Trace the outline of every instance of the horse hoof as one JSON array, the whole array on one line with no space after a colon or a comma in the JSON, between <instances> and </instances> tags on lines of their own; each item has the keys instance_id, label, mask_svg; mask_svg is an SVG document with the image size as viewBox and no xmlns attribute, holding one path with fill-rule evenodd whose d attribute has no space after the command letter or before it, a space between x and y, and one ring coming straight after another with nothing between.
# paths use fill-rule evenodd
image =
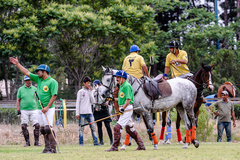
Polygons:
<instances>
[{"instance_id":1,"label":"horse hoof","mask_svg":"<svg viewBox=\"0 0 240 160\"><path fill-rule=\"evenodd\" d=\"M122 150L126 150L126 145L125 144L119 149Z\"/></svg>"},{"instance_id":2,"label":"horse hoof","mask_svg":"<svg viewBox=\"0 0 240 160\"><path fill-rule=\"evenodd\" d=\"M180 141L179 144L184 144L183 141Z\"/></svg>"},{"instance_id":3,"label":"horse hoof","mask_svg":"<svg viewBox=\"0 0 240 160\"><path fill-rule=\"evenodd\" d=\"M163 145L163 141L161 140L160 139L158 145Z\"/></svg>"},{"instance_id":4,"label":"horse hoof","mask_svg":"<svg viewBox=\"0 0 240 160\"><path fill-rule=\"evenodd\" d=\"M163 143L168 145L172 144L171 143L169 140L168 138L168 140Z\"/></svg>"},{"instance_id":5,"label":"horse hoof","mask_svg":"<svg viewBox=\"0 0 240 160\"><path fill-rule=\"evenodd\" d=\"M182 148L184 149L188 149L188 145L190 144L187 143L186 142Z\"/></svg>"},{"instance_id":6,"label":"horse hoof","mask_svg":"<svg viewBox=\"0 0 240 160\"><path fill-rule=\"evenodd\" d=\"M194 144L195 148L198 148L199 146L199 142L197 140L193 140L192 143Z\"/></svg>"},{"instance_id":7,"label":"horse hoof","mask_svg":"<svg viewBox=\"0 0 240 160\"><path fill-rule=\"evenodd\" d=\"M157 150L158 149L157 144L154 144L153 150Z\"/></svg>"}]
</instances>

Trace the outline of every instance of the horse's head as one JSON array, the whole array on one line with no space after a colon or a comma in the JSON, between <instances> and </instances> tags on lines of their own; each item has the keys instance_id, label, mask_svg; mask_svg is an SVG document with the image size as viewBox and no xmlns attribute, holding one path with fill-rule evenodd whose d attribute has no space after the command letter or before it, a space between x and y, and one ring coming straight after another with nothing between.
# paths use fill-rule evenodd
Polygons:
<instances>
[{"instance_id":1,"label":"horse's head","mask_svg":"<svg viewBox=\"0 0 240 160\"><path fill-rule=\"evenodd\" d=\"M106 99L102 96L103 91L102 90L103 88L99 86L94 86L93 89L93 93L95 101L95 104L98 105L103 105L101 104L105 103Z\"/></svg>"},{"instance_id":2,"label":"horse's head","mask_svg":"<svg viewBox=\"0 0 240 160\"><path fill-rule=\"evenodd\" d=\"M214 64L210 66L208 65L204 65L202 62L202 66L201 70L202 70L201 76L203 84L203 87L208 89L209 91L213 91L214 88L213 83L213 78L212 69L214 65Z\"/></svg>"},{"instance_id":3,"label":"horse's head","mask_svg":"<svg viewBox=\"0 0 240 160\"><path fill-rule=\"evenodd\" d=\"M108 97L112 94L113 94L114 87L118 84L117 83L116 79L113 75L118 71L113 69L106 67L108 68L103 67L102 68L104 72L102 78L102 86L99 88L102 88L102 96L104 97Z\"/></svg>"}]
</instances>

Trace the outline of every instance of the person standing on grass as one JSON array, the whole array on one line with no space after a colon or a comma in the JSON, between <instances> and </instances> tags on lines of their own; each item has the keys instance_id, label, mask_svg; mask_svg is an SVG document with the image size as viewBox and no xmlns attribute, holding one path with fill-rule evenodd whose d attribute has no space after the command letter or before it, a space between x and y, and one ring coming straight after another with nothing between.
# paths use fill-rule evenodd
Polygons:
<instances>
[{"instance_id":1,"label":"person standing on grass","mask_svg":"<svg viewBox=\"0 0 240 160\"><path fill-rule=\"evenodd\" d=\"M219 117L217 128L218 129L218 133L217 142L221 142L222 140L223 131L225 128L227 138L227 142L231 142L231 117L233 120L233 127L236 127L235 119L234 106L233 102L231 102L228 98L228 92L226 91L222 91L221 96L222 96L222 100L220 100L214 103L213 106L215 106L216 109L217 110L212 112ZM210 109L212 109L212 106L210 106Z\"/></svg>"},{"instance_id":2,"label":"person standing on grass","mask_svg":"<svg viewBox=\"0 0 240 160\"><path fill-rule=\"evenodd\" d=\"M119 85L120 86L117 100L120 107L119 110L120 117L116 124L114 128L114 142L112 146L109 150L104 150L109 152L114 151L118 151L118 147L120 142L121 136L121 128L122 130L125 126L126 128L126 132L135 140L138 145L138 148L135 150L145 150L145 147L142 140L141 139L134 127L134 123L132 119L133 110L134 96L132 88L132 86L126 81L127 77L127 73L121 70L118 70L115 75L117 82ZM129 111L124 113L125 109L127 111Z\"/></svg>"},{"instance_id":3,"label":"person standing on grass","mask_svg":"<svg viewBox=\"0 0 240 160\"><path fill-rule=\"evenodd\" d=\"M81 125L85 124L85 120L87 120L89 124L90 123L94 121L94 119L92 111L92 106L94 103L93 89L91 86L91 78L87 76L83 80L83 85L84 85L82 89L78 91L77 95L76 106L76 119L80 120L79 121L79 145L82 146L84 145L83 136L84 130L84 126ZM96 134L96 130L95 123L91 124L90 125L90 126L92 134L93 142L95 146L99 146L98 141Z\"/></svg>"},{"instance_id":4,"label":"person standing on grass","mask_svg":"<svg viewBox=\"0 0 240 160\"><path fill-rule=\"evenodd\" d=\"M58 82L49 75L50 73L50 69L48 65L44 64L39 65L37 69L36 68L37 75L31 73L24 67L19 63L17 58L10 57L9 59L11 63L12 63L18 67L21 72L25 75L26 75L31 78L29 79L37 83L37 92L39 96L41 102L43 106L43 110L38 102L38 113L37 115L40 126L40 131L44 137L45 143L45 147L42 153L56 153L56 143L54 138L51 132L51 129L53 125L53 119L55 111L55 107L54 103L57 97L58 91ZM54 134L55 137L55 134L53 130L52 130Z\"/></svg>"},{"instance_id":5,"label":"person standing on grass","mask_svg":"<svg viewBox=\"0 0 240 160\"><path fill-rule=\"evenodd\" d=\"M95 104L94 112L94 116L95 120L96 121L103 118L108 117L110 116L109 111L108 105L108 101L103 104ZM108 118L103 120L105 127L107 130L107 131L110 141L111 146L113 142L112 128L111 130L110 122L112 122L111 118ZM98 123L97 121L98 135L100 143L100 145L104 145L103 139L102 122L103 121L99 121ZM99 93L97 93L98 91L98 87L102 86L100 80L95 80L93 83L93 84L96 89L96 91L94 93L97 97Z\"/></svg>"},{"instance_id":6,"label":"person standing on grass","mask_svg":"<svg viewBox=\"0 0 240 160\"><path fill-rule=\"evenodd\" d=\"M34 146L41 146L39 143L39 132L40 126L36 117L37 117L37 104L35 98L34 100L35 91L37 91L37 88L33 86L32 87L32 82L28 76L24 76L24 79L25 85L19 88L17 94L17 100L16 104L17 108L17 114L20 115L21 115L21 126L23 135L25 139L26 143L24 146L25 147L30 146L29 133L27 127L30 119L34 128L34 140L35 138Z\"/></svg>"}]
</instances>

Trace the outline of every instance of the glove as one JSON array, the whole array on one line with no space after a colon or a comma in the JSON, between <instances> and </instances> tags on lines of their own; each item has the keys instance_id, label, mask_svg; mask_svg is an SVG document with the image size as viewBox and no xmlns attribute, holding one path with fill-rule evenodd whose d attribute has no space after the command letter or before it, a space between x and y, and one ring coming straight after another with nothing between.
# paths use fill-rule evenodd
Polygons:
<instances>
[{"instance_id":1,"label":"glove","mask_svg":"<svg viewBox=\"0 0 240 160\"><path fill-rule=\"evenodd\" d=\"M110 97L105 98L108 99L106 100L110 102L115 100L113 99L115 98Z\"/></svg>"},{"instance_id":2,"label":"glove","mask_svg":"<svg viewBox=\"0 0 240 160\"><path fill-rule=\"evenodd\" d=\"M21 111L17 111L17 116L20 116L21 115Z\"/></svg>"},{"instance_id":3,"label":"glove","mask_svg":"<svg viewBox=\"0 0 240 160\"><path fill-rule=\"evenodd\" d=\"M119 111L119 115L125 114L124 113L124 109L122 107Z\"/></svg>"}]
</instances>

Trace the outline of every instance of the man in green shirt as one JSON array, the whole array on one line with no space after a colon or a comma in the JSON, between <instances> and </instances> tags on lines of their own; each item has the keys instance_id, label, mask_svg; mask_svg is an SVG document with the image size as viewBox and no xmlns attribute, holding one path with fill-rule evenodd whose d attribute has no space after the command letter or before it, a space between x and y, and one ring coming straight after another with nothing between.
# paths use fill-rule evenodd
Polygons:
<instances>
[{"instance_id":1,"label":"man in green shirt","mask_svg":"<svg viewBox=\"0 0 240 160\"><path fill-rule=\"evenodd\" d=\"M57 97L58 87L58 82L49 76L50 70L50 69L47 65L43 64L39 65L37 69L36 68L37 75L31 73L24 67L19 63L17 58L10 57L10 62L17 66L19 69L23 74L28 76L33 81L37 83L37 92L39 96L41 102L43 106L43 110L40 106L40 104L38 104L38 119L40 126L40 132L43 134L45 142L45 148L42 153L56 153L56 143L54 138L52 134L51 133L51 128L48 126L52 127L53 125L53 119L55 110L54 101L55 101ZM46 115L49 122L49 125L45 117L45 115Z\"/></svg>"},{"instance_id":2,"label":"man in green shirt","mask_svg":"<svg viewBox=\"0 0 240 160\"><path fill-rule=\"evenodd\" d=\"M213 104L216 108L218 110L213 112L213 113L218 116L219 120L218 121L218 127L217 125L218 131L218 135L217 142L221 142L222 140L223 131L225 128L227 138L227 142L231 142L231 116L233 120L233 127L236 127L235 119L234 106L233 102L232 102L227 98L228 94L228 92L226 91L222 91L221 96L222 96L222 100L220 100ZM211 105L210 108L211 110Z\"/></svg>"},{"instance_id":3,"label":"man in green shirt","mask_svg":"<svg viewBox=\"0 0 240 160\"><path fill-rule=\"evenodd\" d=\"M18 115L21 115L21 122L22 132L24 136L26 143L23 147L30 146L29 135L29 133L27 127L30 119L34 128L34 137L35 141L34 146L40 146L39 141L39 132L40 126L38 122L36 108L37 110L37 104L35 98L34 100L35 91L37 91L37 88L33 86L32 87L32 82L28 76L25 76L24 79L25 85L19 88L17 95L17 101L16 105L17 107Z\"/></svg>"},{"instance_id":4,"label":"man in green shirt","mask_svg":"<svg viewBox=\"0 0 240 160\"><path fill-rule=\"evenodd\" d=\"M126 81L127 77L127 73L121 70L118 70L115 75L117 82L120 86L117 100L120 107L119 110L120 117L117 123L114 128L114 142L109 150L105 150L108 151L118 151L118 147L120 142L121 134L121 129L125 127L126 127L126 132L135 140L138 145L138 148L135 150L145 150L145 146L144 146L143 142L138 134L135 129L133 125L134 125L134 123L132 119L133 110L134 96L132 88L132 86ZM125 111L125 108L127 112L123 112Z\"/></svg>"}]
</instances>

